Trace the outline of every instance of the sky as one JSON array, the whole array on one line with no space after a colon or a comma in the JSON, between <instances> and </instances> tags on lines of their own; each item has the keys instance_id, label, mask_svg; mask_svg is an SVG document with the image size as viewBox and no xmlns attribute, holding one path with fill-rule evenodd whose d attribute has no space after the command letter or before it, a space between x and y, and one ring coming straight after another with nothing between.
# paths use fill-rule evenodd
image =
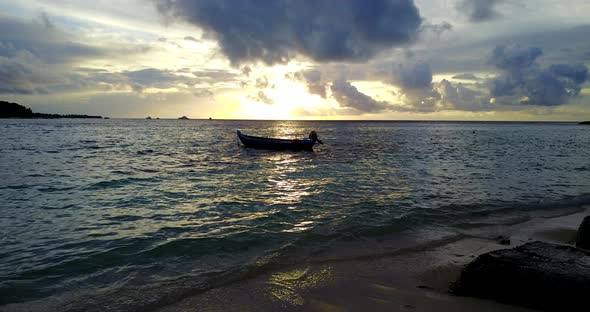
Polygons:
<instances>
[{"instance_id":1,"label":"sky","mask_svg":"<svg viewBox=\"0 0 590 312\"><path fill-rule=\"evenodd\" d=\"M87 114L123 118L175 118L185 115L192 118L241 119L467 120L520 120L573 121L590 119L590 85L588 71L590 64L590 2L585 0L437 0L121 0L116 2L104 0L85 1L65 0L0 0L0 100L16 102L32 108L34 112Z\"/></svg>"}]
</instances>

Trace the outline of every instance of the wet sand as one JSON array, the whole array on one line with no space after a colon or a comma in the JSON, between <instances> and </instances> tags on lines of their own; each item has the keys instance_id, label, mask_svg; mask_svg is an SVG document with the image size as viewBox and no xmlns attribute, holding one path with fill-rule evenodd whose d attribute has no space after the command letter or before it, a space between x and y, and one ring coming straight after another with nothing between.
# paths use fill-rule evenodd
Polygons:
<instances>
[{"instance_id":1,"label":"wet sand","mask_svg":"<svg viewBox=\"0 0 590 312\"><path fill-rule=\"evenodd\" d=\"M183 311L399 311L527 311L531 310L473 298L459 297L448 293L449 285L456 280L464 266L479 255L494 250L513 247L535 240L561 244L574 244L576 231L583 217L590 213L590 207L556 212L534 212L531 218L521 219L502 225L469 225L448 231L430 232L426 238L417 235L394 248L383 242L367 241L351 255L339 250L332 250L285 269L271 271L243 281L210 290L156 310L160 312ZM498 244L498 236L509 238L511 245Z\"/></svg>"}]
</instances>

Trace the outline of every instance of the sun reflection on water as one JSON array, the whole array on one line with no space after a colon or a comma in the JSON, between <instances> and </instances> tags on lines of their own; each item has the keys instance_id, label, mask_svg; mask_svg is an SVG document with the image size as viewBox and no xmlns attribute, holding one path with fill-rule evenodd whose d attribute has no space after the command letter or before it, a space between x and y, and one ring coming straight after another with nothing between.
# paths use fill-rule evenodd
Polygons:
<instances>
[{"instance_id":1,"label":"sun reflection on water","mask_svg":"<svg viewBox=\"0 0 590 312\"><path fill-rule=\"evenodd\" d=\"M307 291L313 288L318 287L326 283L332 279L332 268L328 266L325 266L318 269L312 269L309 267L300 268L276 273L271 275L268 281L269 294L274 298L295 306L302 306L305 302L303 295L303 292Z\"/></svg>"}]
</instances>

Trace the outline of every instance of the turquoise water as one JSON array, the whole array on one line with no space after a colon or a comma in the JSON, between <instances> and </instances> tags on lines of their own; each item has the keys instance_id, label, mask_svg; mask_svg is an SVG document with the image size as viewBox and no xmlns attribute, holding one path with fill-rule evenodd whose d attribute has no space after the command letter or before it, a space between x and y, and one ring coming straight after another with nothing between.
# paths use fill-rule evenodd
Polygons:
<instances>
[{"instance_id":1,"label":"turquoise water","mask_svg":"<svg viewBox=\"0 0 590 312\"><path fill-rule=\"evenodd\" d=\"M309 253L340 243L429 228L444 228L542 209L556 209L590 203L590 128L569 123L357 122L114 120L0 120L0 201L0 305L99 292L121 293L121 301L139 296L128 289L152 290L150 299L143 298L145 306L169 301L234 279L270 265L304 260ZM244 149L237 143L236 128L246 134L283 137L304 137L315 129L324 143L311 152L285 152Z\"/></svg>"}]
</instances>

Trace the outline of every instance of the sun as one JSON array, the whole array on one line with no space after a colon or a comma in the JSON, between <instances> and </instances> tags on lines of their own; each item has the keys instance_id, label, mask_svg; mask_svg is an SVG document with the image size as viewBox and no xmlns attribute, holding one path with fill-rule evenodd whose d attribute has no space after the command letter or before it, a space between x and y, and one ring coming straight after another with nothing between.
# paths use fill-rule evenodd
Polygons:
<instances>
[{"instance_id":1,"label":"sun","mask_svg":"<svg viewBox=\"0 0 590 312\"><path fill-rule=\"evenodd\" d=\"M306 86L299 82L283 78L281 79L272 79L271 82L272 87L267 88L262 91L267 101L264 103L258 99L252 96L243 95L240 99L242 108L241 113L244 118L251 119L280 120L292 120L306 118L299 112L310 111L314 111L315 108L326 105L325 101L319 96L310 94L307 90Z\"/></svg>"}]
</instances>

